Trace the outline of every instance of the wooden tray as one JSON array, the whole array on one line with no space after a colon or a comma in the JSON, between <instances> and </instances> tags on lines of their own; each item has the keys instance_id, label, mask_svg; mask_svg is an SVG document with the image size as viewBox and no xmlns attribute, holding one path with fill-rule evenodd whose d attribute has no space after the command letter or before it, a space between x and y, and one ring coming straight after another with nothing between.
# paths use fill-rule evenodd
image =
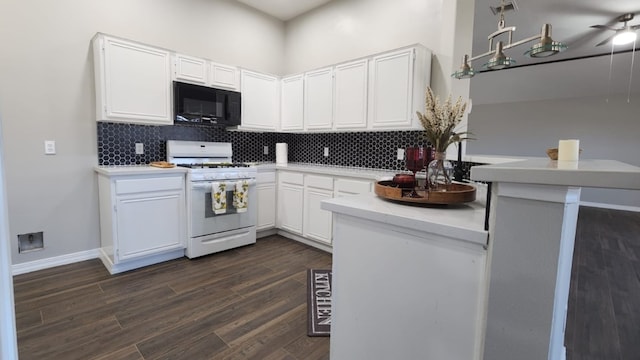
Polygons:
<instances>
[{"instance_id":1,"label":"wooden tray","mask_svg":"<svg viewBox=\"0 0 640 360\"><path fill-rule=\"evenodd\" d=\"M166 162L167 161L154 161L156 162L151 162L149 165L153 167L164 168L171 168L175 167L175 164Z\"/></svg>"},{"instance_id":2,"label":"wooden tray","mask_svg":"<svg viewBox=\"0 0 640 360\"><path fill-rule=\"evenodd\" d=\"M403 202L418 204L441 204L439 205L464 203L474 201L476 197L476 188L471 185L454 183L448 186L446 191L432 191L416 190L422 198L416 198L408 197L412 189L404 189L397 186L391 181L380 181L375 183L375 194L386 199Z\"/></svg>"}]
</instances>

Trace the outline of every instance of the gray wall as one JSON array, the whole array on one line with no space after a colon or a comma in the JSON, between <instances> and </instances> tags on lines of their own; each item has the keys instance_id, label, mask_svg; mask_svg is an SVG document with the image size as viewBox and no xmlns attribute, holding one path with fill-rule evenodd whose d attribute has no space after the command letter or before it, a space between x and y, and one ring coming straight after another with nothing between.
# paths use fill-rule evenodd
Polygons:
<instances>
[{"instance_id":1,"label":"gray wall","mask_svg":"<svg viewBox=\"0 0 640 360\"><path fill-rule=\"evenodd\" d=\"M226 63L277 74L281 73L284 53L284 23L234 1L218 0L119 0L101 1L67 0L60 1L35 0L31 1L4 1L0 15L0 109L3 127L2 142L4 150L13 264L92 250L99 247L99 232L97 184L93 168L97 163L97 153L93 69L90 41L96 32L102 32ZM44 231L44 251L17 254L17 234ZM56 140L58 155L44 155L43 140Z\"/></svg>"},{"instance_id":2,"label":"gray wall","mask_svg":"<svg viewBox=\"0 0 640 360\"><path fill-rule=\"evenodd\" d=\"M637 61L633 70L632 93L628 96L631 54L616 54L614 58L614 64L611 83L609 83L610 56L525 67L481 74L471 79L471 95L473 107L469 117L469 127L478 140L467 143L467 153L532 156L546 156L544 149L557 146L559 139L579 139L583 159L613 159L640 167L640 67ZM595 189L583 189L581 201L640 207L640 191Z\"/></svg>"}]
</instances>

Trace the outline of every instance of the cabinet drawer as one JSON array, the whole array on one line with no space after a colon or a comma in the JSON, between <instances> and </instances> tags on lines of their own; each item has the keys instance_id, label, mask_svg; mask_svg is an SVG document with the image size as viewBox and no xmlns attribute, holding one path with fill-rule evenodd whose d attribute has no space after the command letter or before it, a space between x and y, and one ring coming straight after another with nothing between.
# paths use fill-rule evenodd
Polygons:
<instances>
[{"instance_id":1,"label":"cabinet drawer","mask_svg":"<svg viewBox=\"0 0 640 360\"><path fill-rule=\"evenodd\" d=\"M116 194L120 195L122 194L135 193L159 191L180 190L184 187L184 178L181 176L174 176L172 177L142 178L136 179L121 179L115 181Z\"/></svg>"},{"instance_id":2,"label":"cabinet drawer","mask_svg":"<svg viewBox=\"0 0 640 360\"><path fill-rule=\"evenodd\" d=\"M303 185L304 183L304 179L303 174L299 173L283 172L279 172L278 177L280 182L285 183L287 183L299 185Z\"/></svg>"},{"instance_id":3,"label":"cabinet drawer","mask_svg":"<svg viewBox=\"0 0 640 360\"><path fill-rule=\"evenodd\" d=\"M369 181L354 180L336 179L335 185L336 191L342 193L359 194L371 192L371 182Z\"/></svg>"},{"instance_id":4,"label":"cabinet drawer","mask_svg":"<svg viewBox=\"0 0 640 360\"><path fill-rule=\"evenodd\" d=\"M271 183L275 183L276 181L276 175L275 171L271 171L269 172L265 172L261 173L259 172L256 177L257 182L258 184Z\"/></svg>"},{"instance_id":5,"label":"cabinet drawer","mask_svg":"<svg viewBox=\"0 0 640 360\"><path fill-rule=\"evenodd\" d=\"M319 176L311 175L307 175L305 181L305 185L309 187L311 187L328 190L333 190L333 178L331 177Z\"/></svg>"}]
</instances>

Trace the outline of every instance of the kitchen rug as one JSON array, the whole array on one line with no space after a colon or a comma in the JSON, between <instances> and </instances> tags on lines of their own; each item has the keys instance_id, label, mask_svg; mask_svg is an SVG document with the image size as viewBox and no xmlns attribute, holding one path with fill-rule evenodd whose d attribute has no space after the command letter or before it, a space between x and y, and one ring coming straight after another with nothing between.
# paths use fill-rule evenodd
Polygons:
<instances>
[{"instance_id":1,"label":"kitchen rug","mask_svg":"<svg viewBox=\"0 0 640 360\"><path fill-rule=\"evenodd\" d=\"M308 336L330 336L331 314L331 290L332 270L308 269L307 273L308 295L308 304L307 308L308 314Z\"/></svg>"}]
</instances>

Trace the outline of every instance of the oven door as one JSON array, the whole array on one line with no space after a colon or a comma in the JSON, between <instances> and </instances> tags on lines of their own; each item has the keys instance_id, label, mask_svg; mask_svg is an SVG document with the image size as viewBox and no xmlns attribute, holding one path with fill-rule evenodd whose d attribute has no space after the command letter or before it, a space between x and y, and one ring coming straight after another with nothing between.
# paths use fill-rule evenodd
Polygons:
<instances>
[{"instance_id":1,"label":"oven door","mask_svg":"<svg viewBox=\"0 0 640 360\"><path fill-rule=\"evenodd\" d=\"M212 190L212 181L199 181L191 183L191 219L192 237L208 235L222 232L232 230L255 226L257 219L257 206L256 183L255 179L248 179L249 186L247 200L247 210L244 212L238 212L234 205L233 197L235 186L235 181L226 181L226 200L227 208L225 213L217 214L213 210L211 194Z\"/></svg>"}]
</instances>

